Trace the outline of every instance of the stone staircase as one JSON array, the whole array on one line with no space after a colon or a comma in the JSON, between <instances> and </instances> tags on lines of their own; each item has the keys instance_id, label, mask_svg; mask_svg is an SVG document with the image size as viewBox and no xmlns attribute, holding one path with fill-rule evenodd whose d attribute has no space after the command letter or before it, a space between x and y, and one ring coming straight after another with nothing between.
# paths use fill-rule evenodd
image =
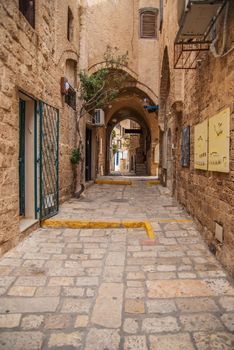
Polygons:
<instances>
[{"instance_id":1,"label":"stone staircase","mask_svg":"<svg viewBox=\"0 0 234 350\"><path fill-rule=\"evenodd\" d=\"M146 164L142 163L136 163L136 167L135 172L136 172L136 176L147 176L147 173Z\"/></svg>"}]
</instances>

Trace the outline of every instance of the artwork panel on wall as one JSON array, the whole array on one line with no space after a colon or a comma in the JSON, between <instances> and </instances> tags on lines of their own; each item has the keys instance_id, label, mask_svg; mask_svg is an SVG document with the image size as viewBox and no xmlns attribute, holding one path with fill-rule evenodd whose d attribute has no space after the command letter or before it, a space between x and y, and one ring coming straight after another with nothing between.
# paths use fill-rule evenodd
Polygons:
<instances>
[{"instance_id":1,"label":"artwork panel on wall","mask_svg":"<svg viewBox=\"0 0 234 350\"><path fill-rule=\"evenodd\" d=\"M229 172L229 156L230 150L229 152L230 142L230 108L226 108L209 119L209 157L208 170L210 171L225 172Z\"/></svg>"},{"instance_id":2,"label":"artwork panel on wall","mask_svg":"<svg viewBox=\"0 0 234 350\"><path fill-rule=\"evenodd\" d=\"M181 133L181 141L182 139L181 146L181 165L184 167L189 167L190 165L190 126L185 126L187 127L183 127Z\"/></svg>"},{"instance_id":3,"label":"artwork panel on wall","mask_svg":"<svg viewBox=\"0 0 234 350\"><path fill-rule=\"evenodd\" d=\"M201 123L196 125L194 129L194 165L195 169L206 170L208 169L208 120L205 120L205 121Z\"/></svg>"}]
</instances>

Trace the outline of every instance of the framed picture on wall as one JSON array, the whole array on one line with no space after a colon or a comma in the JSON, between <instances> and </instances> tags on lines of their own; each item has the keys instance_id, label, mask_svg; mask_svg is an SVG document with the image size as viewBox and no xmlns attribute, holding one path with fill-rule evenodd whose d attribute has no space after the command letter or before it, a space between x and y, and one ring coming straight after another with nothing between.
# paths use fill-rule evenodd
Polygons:
<instances>
[{"instance_id":1,"label":"framed picture on wall","mask_svg":"<svg viewBox=\"0 0 234 350\"><path fill-rule=\"evenodd\" d=\"M183 127L181 133L181 163L182 167L189 167L190 165L190 126L185 126L187 127Z\"/></svg>"}]
</instances>

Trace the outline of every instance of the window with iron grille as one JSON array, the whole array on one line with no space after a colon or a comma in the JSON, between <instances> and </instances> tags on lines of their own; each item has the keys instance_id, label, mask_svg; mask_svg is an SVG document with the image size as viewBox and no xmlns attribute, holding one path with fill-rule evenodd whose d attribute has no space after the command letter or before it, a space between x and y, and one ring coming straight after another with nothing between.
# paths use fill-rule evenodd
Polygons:
<instances>
[{"instance_id":1,"label":"window with iron grille","mask_svg":"<svg viewBox=\"0 0 234 350\"><path fill-rule=\"evenodd\" d=\"M32 27L35 28L35 0L19 0L19 9L20 11L24 16Z\"/></svg>"},{"instance_id":2,"label":"window with iron grille","mask_svg":"<svg viewBox=\"0 0 234 350\"><path fill-rule=\"evenodd\" d=\"M76 92L71 86L70 84L67 94L65 96L65 101L69 106L75 110L76 110Z\"/></svg>"},{"instance_id":3,"label":"window with iron grille","mask_svg":"<svg viewBox=\"0 0 234 350\"><path fill-rule=\"evenodd\" d=\"M157 38L157 24L158 10L149 8L151 9L146 8L148 9L141 9L140 12L140 37L143 38Z\"/></svg>"}]
</instances>

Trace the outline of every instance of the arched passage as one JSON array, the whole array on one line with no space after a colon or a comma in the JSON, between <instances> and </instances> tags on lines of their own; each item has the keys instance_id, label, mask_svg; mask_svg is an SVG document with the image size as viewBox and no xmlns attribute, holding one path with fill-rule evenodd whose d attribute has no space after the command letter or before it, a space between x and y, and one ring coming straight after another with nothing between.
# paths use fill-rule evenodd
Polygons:
<instances>
[{"instance_id":1,"label":"arched passage","mask_svg":"<svg viewBox=\"0 0 234 350\"><path fill-rule=\"evenodd\" d=\"M107 175L109 174L110 166L109 159L110 161L110 139L113 128L122 121L129 119L139 124L142 130L141 146L142 156L142 160L139 159L139 164L145 164L145 174L157 176L158 166L157 160L154 155L156 147L158 147L159 138L158 133L158 119L156 113L149 113L144 107L144 101L145 97L141 97L135 92L128 90L112 102L106 111L105 140L106 150L104 163L105 173Z\"/></svg>"},{"instance_id":2,"label":"arched passage","mask_svg":"<svg viewBox=\"0 0 234 350\"><path fill-rule=\"evenodd\" d=\"M120 85L118 96L107 105L104 111L105 113L105 126L97 130L97 146L99 149L97 157L97 175L109 175L110 171L110 139L113 128L120 122L128 119L134 121L139 124L142 130L141 144L142 160L139 155L138 159L145 165L145 174L156 176L158 173L158 161L155 156L155 149L158 148L159 139L158 132L158 112L156 109L149 112L147 106L156 106L158 103L156 95L153 99L140 87L140 83L132 76L125 72L126 78L124 82Z\"/></svg>"},{"instance_id":3,"label":"arched passage","mask_svg":"<svg viewBox=\"0 0 234 350\"><path fill-rule=\"evenodd\" d=\"M139 126L139 144L134 153L134 167L130 167L134 169L136 175L150 175L151 171L150 160L151 162L151 132L149 127L143 117L137 111L132 108L124 108L126 109L121 109L114 113L107 125L106 132L106 142L107 146L106 151L106 166L107 172L111 173L111 160L112 152L111 148L107 145L111 145L112 133L114 129L124 121L130 121L129 125L126 126L131 130L131 121ZM121 136L124 137L124 135Z\"/></svg>"}]
</instances>

